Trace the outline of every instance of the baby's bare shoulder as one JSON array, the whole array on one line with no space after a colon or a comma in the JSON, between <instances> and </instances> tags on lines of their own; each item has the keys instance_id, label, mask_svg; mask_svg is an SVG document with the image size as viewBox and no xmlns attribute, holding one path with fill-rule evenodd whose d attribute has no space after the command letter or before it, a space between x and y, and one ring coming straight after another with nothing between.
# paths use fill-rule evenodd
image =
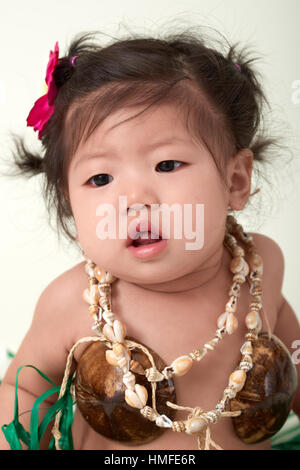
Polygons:
<instances>
[{"instance_id":1,"label":"baby's bare shoulder","mask_svg":"<svg viewBox=\"0 0 300 470\"><path fill-rule=\"evenodd\" d=\"M252 236L258 251L263 258L264 266L267 269L272 268L270 267L276 268L276 273L279 277L283 276L284 268L284 257L283 252L278 243L268 236L258 233L248 233Z\"/></svg>"},{"instance_id":2,"label":"baby's bare shoulder","mask_svg":"<svg viewBox=\"0 0 300 470\"><path fill-rule=\"evenodd\" d=\"M252 236L258 252L261 256L263 261L263 288L272 293L273 299L276 304L276 310L279 310L282 300L282 296L281 292L282 288L284 272L284 257L283 252L278 243L268 236L258 233L248 233Z\"/></svg>"},{"instance_id":3,"label":"baby's bare shoulder","mask_svg":"<svg viewBox=\"0 0 300 470\"><path fill-rule=\"evenodd\" d=\"M61 274L52 280L44 289L39 296L34 313L32 326L38 327L48 325L49 328L55 328L57 334L61 331L71 331L71 326L74 322L78 309L84 305L82 297L83 290L86 285L86 274L84 268L84 262L81 262ZM68 328L65 327L69 324Z\"/></svg>"},{"instance_id":4,"label":"baby's bare shoulder","mask_svg":"<svg viewBox=\"0 0 300 470\"><path fill-rule=\"evenodd\" d=\"M55 306L57 312L75 299L74 293L81 289L86 275L84 269L84 262L81 262L61 274L55 278L45 287L40 296L37 303L37 307L46 312L54 306Z\"/></svg>"}]
</instances>

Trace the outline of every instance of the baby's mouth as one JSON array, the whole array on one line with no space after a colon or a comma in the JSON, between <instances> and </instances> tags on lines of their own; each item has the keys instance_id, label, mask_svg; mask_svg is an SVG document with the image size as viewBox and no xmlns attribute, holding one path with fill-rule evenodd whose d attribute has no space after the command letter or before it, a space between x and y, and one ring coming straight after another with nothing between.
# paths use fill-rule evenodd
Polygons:
<instances>
[{"instance_id":1,"label":"baby's mouth","mask_svg":"<svg viewBox=\"0 0 300 470\"><path fill-rule=\"evenodd\" d=\"M151 232L147 231L149 232L140 232L137 234L137 238L136 238L132 241L132 245L136 247L144 245L152 244L160 241L161 240L162 240L161 236L153 238L151 238Z\"/></svg>"}]
</instances>

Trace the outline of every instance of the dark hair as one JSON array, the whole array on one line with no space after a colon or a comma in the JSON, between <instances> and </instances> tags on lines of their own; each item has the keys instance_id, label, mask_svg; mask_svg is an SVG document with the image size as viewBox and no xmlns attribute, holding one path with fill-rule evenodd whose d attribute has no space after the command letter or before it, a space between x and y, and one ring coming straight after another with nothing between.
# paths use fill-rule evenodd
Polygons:
<instances>
[{"instance_id":1,"label":"dark hair","mask_svg":"<svg viewBox=\"0 0 300 470\"><path fill-rule=\"evenodd\" d=\"M114 40L104 46L93 41L97 33L84 33L74 38L64 57L60 58L54 73L54 79L58 89L54 112L44 129L41 154L28 151L22 138L15 136L14 164L21 174L30 176L43 173L45 177L43 193L49 213L55 208L57 225L71 240L75 240L73 216L68 198L67 172L69 163L80 141L87 138L109 114L123 107L145 106L136 116L153 106L162 103L173 103L179 108L189 130L207 146L222 176L228 160L242 148L250 148L254 155L254 162L261 164L268 160L266 151L278 142L276 138L268 136L264 127L263 114L264 106L269 105L253 65L257 58L251 56L251 51L236 44L230 45L224 37L216 42L218 47L212 46L214 40L192 30L164 35L158 38L136 35ZM70 59L77 56L74 67Z\"/></svg>"}]
</instances>

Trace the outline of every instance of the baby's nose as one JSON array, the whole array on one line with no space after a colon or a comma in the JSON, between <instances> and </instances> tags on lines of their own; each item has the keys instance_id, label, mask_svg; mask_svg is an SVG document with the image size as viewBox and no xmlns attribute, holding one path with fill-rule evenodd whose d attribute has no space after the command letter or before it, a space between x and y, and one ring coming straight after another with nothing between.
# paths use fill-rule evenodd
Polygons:
<instances>
[{"instance_id":1,"label":"baby's nose","mask_svg":"<svg viewBox=\"0 0 300 470\"><path fill-rule=\"evenodd\" d=\"M132 204L129 208L128 206L128 216L136 215L136 211L147 210L145 204L139 203L134 203L136 204Z\"/></svg>"}]
</instances>

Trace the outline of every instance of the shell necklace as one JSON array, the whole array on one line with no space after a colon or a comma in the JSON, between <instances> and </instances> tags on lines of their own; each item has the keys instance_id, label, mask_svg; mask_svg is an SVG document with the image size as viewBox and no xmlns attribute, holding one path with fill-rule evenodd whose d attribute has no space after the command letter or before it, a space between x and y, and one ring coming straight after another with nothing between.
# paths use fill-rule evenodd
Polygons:
<instances>
[{"instance_id":1,"label":"shell necklace","mask_svg":"<svg viewBox=\"0 0 300 470\"><path fill-rule=\"evenodd\" d=\"M75 388L77 403L83 416L97 432L116 440L127 440L119 434L122 420L126 423L126 432L130 427L138 429L140 423L134 419L142 421L139 442L136 438L128 439L141 444L156 438L154 427L161 432L168 428L175 432L184 432L198 438L198 449L222 448L211 439L210 425L218 422L221 417L238 417L242 410L226 411L228 404L244 387L248 373L253 367L253 346L262 328L260 312L262 308L262 285L263 261L256 248L252 237L244 232L243 228L231 215L227 217L224 244L233 256L229 269L233 275L232 284L228 292L229 298L222 313L218 316L215 336L201 347L174 359L170 365L165 365L151 349L126 337L126 329L124 324L118 320L112 310L111 295L111 285L116 279L112 274L104 270L83 254L86 261L85 269L88 276L88 287L83 294L83 298L89 305L89 311L94 323L92 328L98 336L81 339L75 344L70 352L60 395L63 395L70 368L72 355L76 347L84 341L94 341L87 351L94 347L97 341L101 349L100 353L91 350L89 357L96 361L99 370L106 374L116 374L102 377L97 371L96 387L102 386L108 376L108 383L120 383L118 399L122 401L121 405L127 409L123 420L121 413L117 419L102 408L99 416L95 417L95 410L91 404L91 396L96 394L90 391L90 385L84 386L85 377L80 368L81 358L77 367ZM238 328L237 305L241 287L247 278L252 298L245 319L246 329L245 340L240 350L242 357L237 368L231 374L221 397L212 410L204 411L200 407L192 408L178 406L174 402L172 377L181 377L190 370L194 363L199 363L209 352L213 351L224 336L233 334ZM175 409L186 410L190 412L186 420L171 420ZM59 448L59 415L57 415L53 431L57 448ZM159 411L157 396L159 394L165 397L163 410L171 409L169 413ZM245 251L236 239L243 243L249 255L248 264L245 259ZM93 371L93 366L89 363L84 374ZM148 404L150 384L152 395L152 404ZM140 356L132 357L133 351L140 351ZM128 409L134 411L136 418L132 419ZM139 378L143 378L145 385L138 384ZM109 390L110 398L117 391ZM108 409L112 408L112 399L110 399ZM140 361L142 353L146 361ZM149 431L146 425L148 420L150 424ZM158 388L164 384L163 389Z\"/></svg>"}]
</instances>

